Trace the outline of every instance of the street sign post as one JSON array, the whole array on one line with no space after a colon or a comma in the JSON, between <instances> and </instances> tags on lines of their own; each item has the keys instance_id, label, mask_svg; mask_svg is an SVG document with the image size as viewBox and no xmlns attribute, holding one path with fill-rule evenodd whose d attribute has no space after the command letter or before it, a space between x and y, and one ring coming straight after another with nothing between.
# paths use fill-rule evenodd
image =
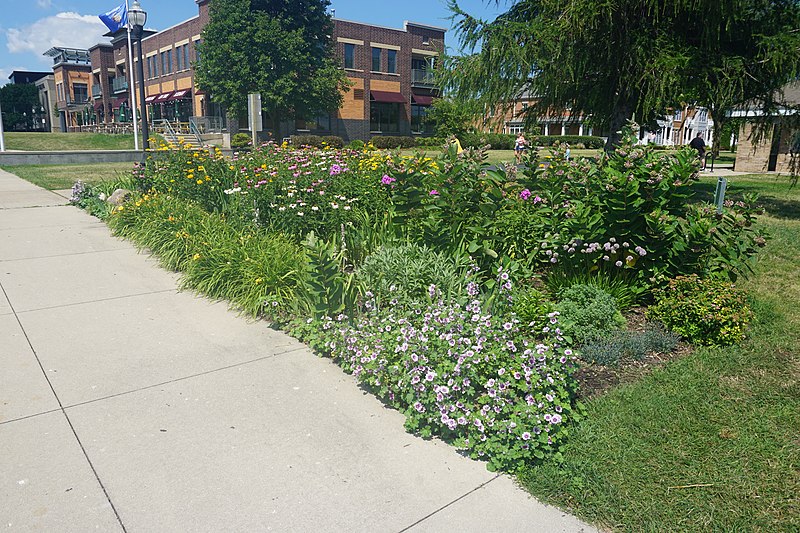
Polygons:
<instances>
[{"instance_id":1,"label":"street sign post","mask_svg":"<svg viewBox=\"0 0 800 533\"><path fill-rule=\"evenodd\" d=\"M252 142L254 149L257 145L258 132L263 130L262 116L261 97L260 93L252 93L248 95L248 122L252 137Z\"/></svg>"}]
</instances>

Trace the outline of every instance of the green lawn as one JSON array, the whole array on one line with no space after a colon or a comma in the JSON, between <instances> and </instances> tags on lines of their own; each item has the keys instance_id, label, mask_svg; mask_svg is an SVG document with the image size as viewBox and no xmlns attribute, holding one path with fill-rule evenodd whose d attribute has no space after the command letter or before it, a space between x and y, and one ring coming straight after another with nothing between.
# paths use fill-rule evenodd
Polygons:
<instances>
[{"instance_id":1,"label":"green lawn","mask_svg":"<svg viewBox=\"0 0 800 533\"><path fill-rule=\"evenodd\" d=\"M741 283L750 293L756 317L748 339L740 346L721 349L702 348L683 359L671 363L634 384L626 385L587 403L588 415L571 437L561 465L551 463L522 472L520 482L537 497L569 509L590 522L624 531L800 531L800 304L800 188L790 189L787 177L749 175L730 178L730 197L745 191L760 191L767 214L761 220L773 237L760 255L755 275ZM702 196L712 195L716 178L705 178L697 187Z\"/></svg>"},{"instance_id":2,"label":"green lawn","mask_svg":"<svg viewBox=\"0 0 800 533\"><path fill-rule=\"evenodd\" d=\"M133 134L123 134L117 135L93 133L55 133L33 132L5 132L6 150L36 151L60 151L83 150L134 150Z\"/></svg>"},{"instance_id":3,"label":"green lawn","mask_svg":"<svg viewBox=\"0 0 800 533\"><path fill-rule=\"evenodd\" d=\"M4 166L3 169L48 190L70 189L77 180L89 183L95 183L107 180L111 180L121 174L130 174L134 163L125 163L77 164L57 165L32 165Z\"/></svg>"}]
</instances>

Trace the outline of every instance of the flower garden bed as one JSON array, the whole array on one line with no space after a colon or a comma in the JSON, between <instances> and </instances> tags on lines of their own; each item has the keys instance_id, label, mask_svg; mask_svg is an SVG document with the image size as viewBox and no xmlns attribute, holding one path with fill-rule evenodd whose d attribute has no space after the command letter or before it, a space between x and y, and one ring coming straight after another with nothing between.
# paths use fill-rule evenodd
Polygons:
<instances>
[{"instance_id":1,"label":"flower garden bed","mask_svg":"<svg viewBox=\"0 0 800 533\"><path fill-rule=\"evenodd\" d=\"M437 436L495 468L511 472L556 455L583 412L577 397L576 367L592 353L608 367L629 356L643 360L671 350L669 334L660 330L628 334L618 331L626 323L620 311L659 298L660 319L668 322L682 306L666 304L671 294L657 291L678 276L734 277L744 272L763 239L754 223L753 197L728 206L720 216L707 204L689 202L698 164L690 150L666 154L628 145L598 160L568 160L557 150L548 166L541 166L533 153L526 168L487 168L480 152L446 147L436 159L370 151L299 149L267 145L229 159L214 151L164 146L124 185L139 192L126 204L109 210L92 186L79 189L75 202L106 218L114 231L158 255L165 267L182 272L182 285L216 298L225 298L241 311L276 322L339 364L382 400L405 414L407 429L425 437ZM745 312L732 314L737 336L746 324ZM738 340L722 331L712 342L722 344ZM718 282L714 290L735 293L728 281ZM694 311L716 302L707 297Z\"/></svg>"}]
</instances>

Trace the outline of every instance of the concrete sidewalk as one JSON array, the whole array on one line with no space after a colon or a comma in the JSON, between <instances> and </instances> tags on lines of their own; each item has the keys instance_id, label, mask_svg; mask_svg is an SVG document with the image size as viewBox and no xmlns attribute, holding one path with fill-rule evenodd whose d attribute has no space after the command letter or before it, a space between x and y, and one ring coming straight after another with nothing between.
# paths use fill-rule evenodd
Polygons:
<instances>
[{"instance_id":1,"label":"concrete sidewalk","mask_svg":"<svg viewBox=\"0 0 800 533\"><path fill-rule=\"evenodd\" d=\"M487 472L485 464L468 460L443 443L416 438L403 430L403 417L358 388L352 378L293 339L259 322L248 321L227 310L226 305L176 291L176 277L125 242L112 237L104 224L71 206L62 198L0 170L0 444L0 528L11 530L78 531L476 531L597 531L569 515L533 500L507 477Z\"/></svg>"}]
</instances>

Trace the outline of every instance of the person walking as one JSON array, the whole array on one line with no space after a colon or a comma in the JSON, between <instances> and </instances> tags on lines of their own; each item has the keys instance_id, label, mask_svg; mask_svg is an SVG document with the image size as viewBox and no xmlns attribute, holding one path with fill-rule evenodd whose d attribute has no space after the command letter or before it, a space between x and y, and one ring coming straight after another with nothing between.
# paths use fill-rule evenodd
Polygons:
<instances>
[{"instance_id":1,"label":"person walking","mask_svg":"<svg viewBox=\"0 0 800 533\"><path fill-rule=\"evenodd\" d=\"M522 160L522 155L528 144L528 142L525 138L523 133L520 132L516 138L514 148L516 161L517 165L521 164Z\"/></svg>"},{"instance_id":2,"label":"person walking","mask_svg":"<svg viewBox=\"0 0 800 533\"><path fill-rule=\"evenodd\" d=\"M705 156L706 154L706 145L702 137L702 133L698 132L695 138L690 142L690 146L698 152L698 155L701 161L701 170L705 170L706 166Z\"/></svg>"}]
</instances>

